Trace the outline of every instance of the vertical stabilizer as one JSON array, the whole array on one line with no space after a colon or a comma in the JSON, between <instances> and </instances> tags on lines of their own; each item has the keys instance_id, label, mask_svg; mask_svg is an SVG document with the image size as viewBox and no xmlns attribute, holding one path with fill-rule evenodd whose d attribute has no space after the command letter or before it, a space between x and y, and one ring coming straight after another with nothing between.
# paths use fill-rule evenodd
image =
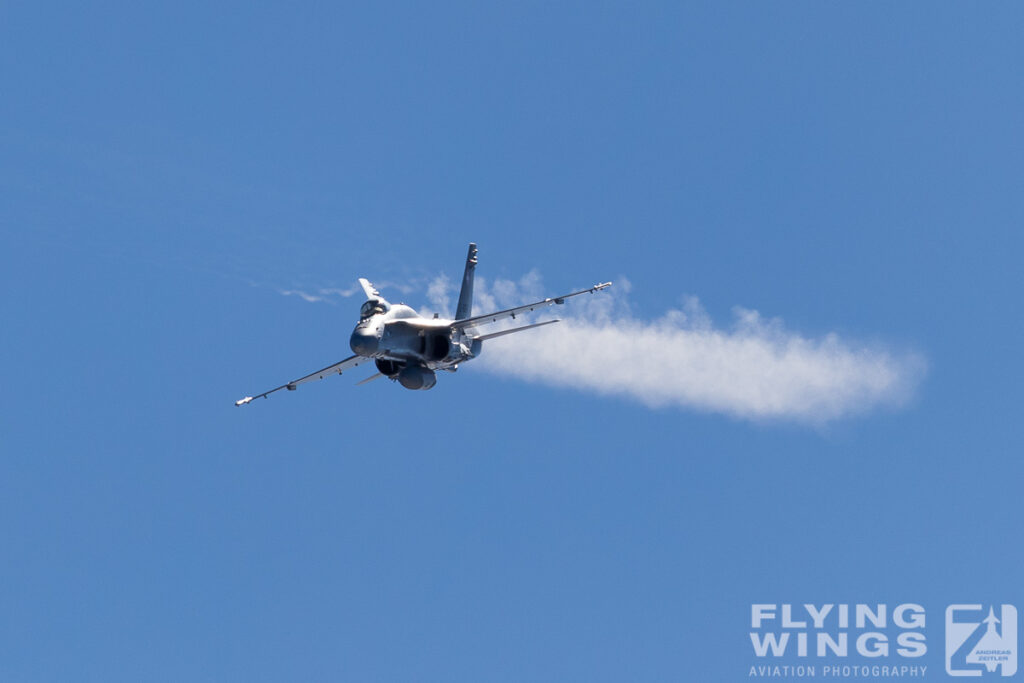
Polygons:
<instances>
[{"instance_id":1,"label":"vertical stabilizer","mask_svg":"<svg viewBox=\"0 0 1024 683\"><path fill-rule=\"evenodd\" d=\"M468 252L463 279L455 316L456 321L471 317L472 312L473 287L475 268L477 261L477 245L470 242Z\"/></svg>"}]
</instances>

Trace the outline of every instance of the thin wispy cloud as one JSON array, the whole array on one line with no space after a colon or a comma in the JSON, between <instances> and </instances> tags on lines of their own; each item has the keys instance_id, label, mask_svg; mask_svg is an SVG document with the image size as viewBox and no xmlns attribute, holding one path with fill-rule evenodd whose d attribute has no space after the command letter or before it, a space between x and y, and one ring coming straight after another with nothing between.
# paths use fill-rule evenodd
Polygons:
<instances>
[{"instance_id":1,"label":"thin wispy cloud","mask_svg":"<svg viewBox=\"0 0 1024 683\"><path fill-rule=\"evenodd\" d=\"M285 296L296 296L307 302L320 302L324 301L324 297L296 289L289 290L278 290L279 293Z\"/></svg>"},{"instance_id":2,"label":"thin wispy cloud","mask_svg":"<svg viewBox=\"0 0 1024 683\"><path fill-rule=\"evenodd\" d=\"M357 293L361 292L361 288L357 286L344 289L334 288L323 288L318 290L319 293L324 296L338 296L344 298L350 297Z\"/></svg>"},{"instance_id":3,"label":"thin wispy cloud","mask_svg":"<svg viewBox=\"0 0 1024 683\"><path fill-rule=\"evenodd\" d=\"M289 289L276 289L278 293L284 296L294 296L310 303L319 303L338 304L340 299L348 299L355 295L363 297L363 290L357 285L348 288L326 287L314 287L306 289L293 288ZM423 289L414 284L383 281L376 285L379 289L397 291L403 294L408 294Z\"/></svg>"}]
</instances>

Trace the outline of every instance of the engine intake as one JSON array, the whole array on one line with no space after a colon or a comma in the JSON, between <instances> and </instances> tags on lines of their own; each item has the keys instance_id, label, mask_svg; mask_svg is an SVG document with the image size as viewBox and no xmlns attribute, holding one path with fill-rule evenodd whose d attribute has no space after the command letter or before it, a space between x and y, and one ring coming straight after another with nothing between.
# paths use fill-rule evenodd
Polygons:
<instances>
[{"instance_id":1,"label":"engine intake","mask_svg":"<svg viewBox=\"0 0 1024 683\"><path fill-rule=\"evenodd\" d=\"M445 334L441 333L435 334L427 334L424 340L422 352L428 360L435 361L443 360L449 353L451 346L449 340Z\"/></svg>"},{"instance_id":2,"label":"engine intake","mask_svg":"<svg viewBox=\"0 0 1024 683\"><path fill-rule=\"evenodd\" d=\"M379 373L393 379L403 368L405 364L389 359L376 359L375 364Z\"/></svg>"}]
</instances>

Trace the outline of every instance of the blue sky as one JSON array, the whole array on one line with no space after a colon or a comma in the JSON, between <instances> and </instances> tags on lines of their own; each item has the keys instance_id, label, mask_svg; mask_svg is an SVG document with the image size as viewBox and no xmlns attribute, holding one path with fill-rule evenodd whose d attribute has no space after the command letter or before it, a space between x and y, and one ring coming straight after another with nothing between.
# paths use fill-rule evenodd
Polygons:
<instances>
[{"instance_id":1,"label":"blue sky","mask_svg":"<svg viewBox=\"0 0 1024 683\"><path fill-rule=\"evenodd\" d=\"M0 679L13 681L120 680L733 680L747 675L751 602L917 602L928 608L929 677L942 677L941 610L955 601L1021 604L1021 411L1020 228L1023 219L1024 10L1015 4L609 3L352 7L179 3L167 7L7 4L0 11L0 269L4 390L0 396ZM696 296L718 330L733 331L734 306L781 319L788 334L921 359L926 367L901 406L872 405L834 420L756 419L684 404L651 407L634 397L524 380L485 361L531 344L530 332L503 342L429 392L408 392L386 381L355 388L356 372L237 410L231 402L345 357L359 298L310 303L280 291L351 287L357 279L424 284L442 273L457 280L467 241L481 244L480 277L516 281L535 270L549 295L625 277L631 319L649 324ZM426 292L384 293L422 307ZM641 369L661 361L622 355Z\"/></svg>"}]
</instances>

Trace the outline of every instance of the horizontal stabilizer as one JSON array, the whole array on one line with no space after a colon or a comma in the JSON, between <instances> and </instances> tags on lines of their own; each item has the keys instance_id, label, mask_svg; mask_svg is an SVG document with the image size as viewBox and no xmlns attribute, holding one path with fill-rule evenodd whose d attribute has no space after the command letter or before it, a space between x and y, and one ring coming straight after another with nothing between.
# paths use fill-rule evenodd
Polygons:
<instances>
[{"instance_id":1,"label":"horizontal stabilizer","mask_svg":"<svg viewBox=\"0 0 1024 683\"><path fill-rule=\"evenodd\" d=\"M477 337L474 339L482 341L495 338L517 332L555 323L560 322L559 318L554 320L546 321L497 332Z\"/></svg>"}]
</instances>

